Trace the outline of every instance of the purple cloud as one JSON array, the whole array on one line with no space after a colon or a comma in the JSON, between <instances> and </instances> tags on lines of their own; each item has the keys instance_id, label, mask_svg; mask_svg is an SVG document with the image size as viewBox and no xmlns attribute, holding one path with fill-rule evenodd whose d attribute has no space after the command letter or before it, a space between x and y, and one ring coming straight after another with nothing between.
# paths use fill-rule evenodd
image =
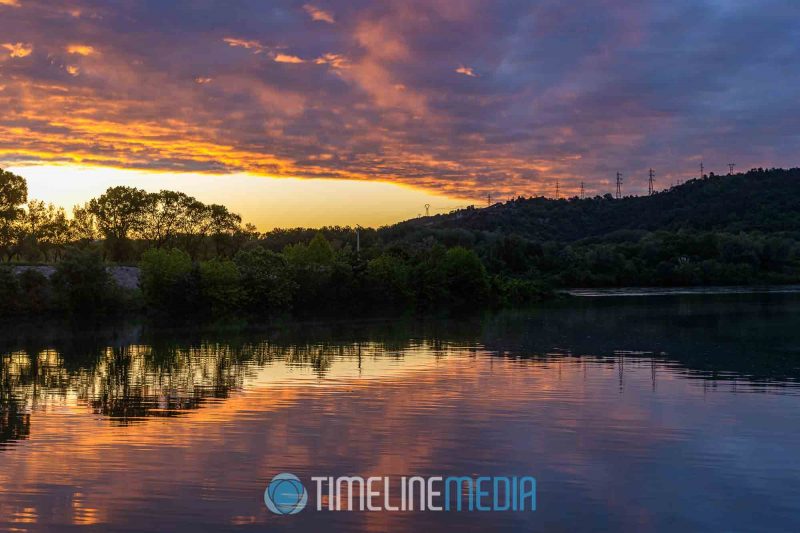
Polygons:
<instances>
[{"instance_id":1,"label":"purple cloud","mask_svg":"<svg viewBox=\"0 0 800 533\"><path fill-rule=\"evenodd\" d=\"M0 161L70 161L126 167L219 172L246 171L271 175L389 180L461 195L481 196L489 192L544 193L559 179L562 191L575 193L583 180L590 192L607 193L609 177L623 171L628 192L646 191L647 168L656 168L661 185L696 174L701 159L710 171L723 172L731 159L741 167L797 165L800 106L795 89L800 83L800 13L794 0L766 0L757 4L694 0L627 2L615 0L535 1L424 1L226 2L222 1L112 4L82 0L64 8L39 0L0 3Z\"/></svg>"}]
</instances>

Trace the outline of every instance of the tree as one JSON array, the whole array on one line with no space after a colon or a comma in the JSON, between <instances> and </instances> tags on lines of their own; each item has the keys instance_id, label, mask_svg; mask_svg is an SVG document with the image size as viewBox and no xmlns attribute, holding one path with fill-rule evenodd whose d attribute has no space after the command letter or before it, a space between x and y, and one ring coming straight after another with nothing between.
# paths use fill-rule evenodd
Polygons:
<instances>
[{"instance_id":1,"label":"tree","mask_svg":"<svg viewBox=\"0 0 800 533\"><path fill-rule=\"evenodd\" d=\"M210 224L209 227L210 233L215 246L216 255L230 255L231 251L226 244L230 243L231 239L241 227L241 216L230 212L225 206L213 204L207 207Z\"/></svg>"},{"instance_id":2,"label":"tree","mask_svg":"<svg viewBox=\"0 0 800 533\"><path fill-rule=\"evenodd\" d=\"M70 241L77 241L83 244L88 244L98 239L99 235L95 216L91 209L90 203L86 203L82 206L77 205L73 207L73 216L69 224Z\"/></svg>"},{"instance_id":3,"label":"tree","mask_svg":"<svg viewBox=\"0 0 800 533\"><path fill-rule=\"evenodd\" d=\"M69 241L68 225L64 209L38 200L30 200L27 205L27 209L22 220L22 253L27 259L38 260L42 255L46 262L51 251L57 256L61 247Z\"/></svg>"},{"instance_id":4,"label":"tree","mask_svg":"<svg viewBox=\"0 0 800 533\"><path fill-rule=\"evenodd\" d=\"M144 190L124 186L110 187L103 195L90 201L90 210L96 218L98 228L105 238L107 247L113 259L122 260L128 257L130 250L130 238L143 230L145 222L145 214L150 197Z\"/></svg>"},{"instance_id":5,"label":"tree","mask_svg":"<svg viewBox=\"0 0 800 533\"><path fill-rule=\"evenodd\" d=\"M182 234L187 234L191 231L192 219L192 208L199 203L196 199L181 192L163 190L158 193L151 193L148 197L144 213L142 232L142 238L149 241L152 246L160 248L174 243L178 236Z\"/></svg>"},{"instance_id":6,"label":"tree","mask_svg":"<svg viewBox=\"0 0 800 533\"><path fill-rule=\"evenodd\" d=\"M12 253L13 247L17 244L19 233L18 223L24 212L21 207L27 200L27 185L24 178L0 169L0 247L9 258Z\"/></svg>"},{"instance_id":7,"label":"tree","mask_svg":"<svg viewBox=\"0 0 800 533\"><path fill-rule=\"evenodd\" d=\"M214 246L214 255L221 255L232 256L235 252L233 244L234 238L241 230L241 218L238 214L232 213L224 206L215 204L207 205L195 200L187 206L187 229L186 234L188 241L186 246L192 258L197 258L201 253L204 244L210 239Z\"/></svg>"},{"instance_id":8,"label":"tree","mask_svg":"<svg viewBox=\"0 0 800 533\"><path fill-rule=\"evenodd\" d=\"M51 250L54 254L54 259L58 260L61 256L61 252L66 244L70 241L70 230L64 209L61 207L56 207L50 204L48 208L48 220L43 240L43 249L46 261Z\"/></svg>"}]
</instances>

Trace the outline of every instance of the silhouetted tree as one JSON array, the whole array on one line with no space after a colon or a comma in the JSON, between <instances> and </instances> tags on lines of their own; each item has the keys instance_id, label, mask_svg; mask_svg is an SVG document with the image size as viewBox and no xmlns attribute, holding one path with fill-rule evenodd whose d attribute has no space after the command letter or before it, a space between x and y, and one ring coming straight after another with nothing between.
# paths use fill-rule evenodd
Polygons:
<instances>
[{"instance_id":1,"label":"silhouetted tree","mask_svg":"<svg viewBox=\"0 0 800 533\"><path fill-rule=\"evenodd\" d=\"M110 257L115 260L123 260L129 258L131 237L136 236L145 228L145 215L150 197L144 190L124 186L110 187L105 193L90 202L90 210L96 218L98 228L105 238Z\"/></svg>"}]
</instances>

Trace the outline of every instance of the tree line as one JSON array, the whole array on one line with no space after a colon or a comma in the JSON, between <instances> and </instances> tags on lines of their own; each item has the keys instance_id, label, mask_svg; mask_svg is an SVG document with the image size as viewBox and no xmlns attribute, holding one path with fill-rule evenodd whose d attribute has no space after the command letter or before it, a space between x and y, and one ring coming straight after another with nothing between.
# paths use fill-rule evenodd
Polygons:
<instances>
[{"instance_id":1,"label":"tree line","mask_svg":"<svg viewBox=\"0 0 800 533\"><path fill-rule=\"evenodd\" d=\"M112 187L100 196L74 208L69 219L62 208L27 199L27 189L23 178L4 172L0 175L0 248L6 261L53 262L57 273L46 280L29 271L16 275L0 272L0 313L25 312L138 308L172 316L218 315L228 313L301 316L457 312L490 306L522 305L548 297L559 287L678 286L771 283L800 283L800 170L757 170L734 176L709 176L649 197L567 199L521 198L484 209L466 209L445 216L424 217L385 227L361 230L359 251L353 228L339 227L276 229L262 234L222 205L207 205L183 193L171 191L152 193L129 187ZM119 291L109 276L108 263L140 266L140 291Z\"/></svg>"},{"instance_id":2,"label":"tree line","mask_svg":"<svg viewBox=\"0 0 800 533\"><path fill-rule=\"evenodd\" d=\"M179 247L186 250L195 258L234 254L238 244L257 233L254 226L242 223L241 217L219 204L207 205L184 193L166 190L150 193L138 188L122 186L111 187L102 195L72 209L72 216L68 218L63 207L28 198L27 185L24 178L0 169L0 251L6 261L48 262L59 260L67 247L97 247L106 260L118 262L136 262L143 251L149 248Z\"/></svg>"},{"instance_id":3,"label":"tree line","mask_svg":"<svg viewBox=\"0 0 800 533\"><path fill-rule=\"evenodd\" d=\"M355 234L351 228L275 230L262 235L223 205L207 205L183 193L165 190L153 194L133 187L111 187L100 196L74 208L69 219L62 208L27 199L27 187L23 178L4 171L0 177L0 243L6 262L53 262L56 273L49 278L30 268L15 275L10 268L0 269L0 313L39 313L44 311L109 313L120 309L141 308L164 315L188 317L237 313L262 315L329 316L345 314L461 312L481 307L538 300L548 294L548 289L536 281L506 279L491 275L473 249L430 243L417 247L395 247L381 241L378 230L365 230L363 250L354 249ZM107 266L110 262L140 266L140 291L125 291L116 286Z\"/></svg>"}]
</instances>

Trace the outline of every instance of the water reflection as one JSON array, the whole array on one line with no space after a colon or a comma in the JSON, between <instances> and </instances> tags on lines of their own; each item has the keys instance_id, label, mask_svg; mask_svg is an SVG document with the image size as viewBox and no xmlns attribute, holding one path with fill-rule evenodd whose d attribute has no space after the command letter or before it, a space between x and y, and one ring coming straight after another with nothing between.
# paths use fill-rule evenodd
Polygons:
<instances>
[{"instance_id":1,"label":"water reflection","mask_svg":"<svg viewBox=\"0 0 800 533\"><path fill-rule=\"evenodd\" d=\"M103 529L182 530L277 527L368 531L507 528L514 529L790 529L794 525L800 468L793 459L800 450L799 424L800 400L797 395L800 298L768 296L723 298L569 302L543 309L448 322L386 322L204 330L164 330L130 323L76 334L53 325L11 329L2 335L0 362L0 529L51 530L81 523ZM403 475L530 473L540 480L540 511L533 515L340 514L306 513L277 524L259 501L265 481L281 470L304 476L320 474Z\"/></svg>"}]
</instances>

